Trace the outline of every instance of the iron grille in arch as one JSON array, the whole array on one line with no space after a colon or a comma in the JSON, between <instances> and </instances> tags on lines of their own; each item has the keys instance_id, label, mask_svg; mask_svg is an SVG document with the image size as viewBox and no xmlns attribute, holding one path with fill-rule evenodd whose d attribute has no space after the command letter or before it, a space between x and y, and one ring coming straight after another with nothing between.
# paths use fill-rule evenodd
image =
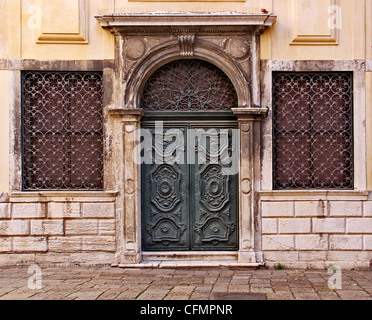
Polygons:
<instances>
[{"instance_id":1,"label":"iron grille in arch","mask_svg":"<svg viewBox=\"0 0 372 320\"><path fill-rule=\"evenodd\" d=\"M237 96L234 88L229 78L217 67L205 61L194 59L184 59L171 62L161 67L151 76L146 84L142 95L141 106L145 111L218 111L229 110L237 106Z\"/></svg>"},{"instance_id":2,"label":"iron grille in arch","mask_svg":"<svg viewBox=\"0 0 372 320\"><path fill-rule=\"evenodd\" d=\"M353 90L352 73L333 72L335 73L273 73L273 137L274 189L353 189Z\"/></svg>"},{"instance_id":3,"label":"iron grille in arch","mask_svg":"<svg viewBox=\"0 0 372 320\"><path fill-rule=\"evenodd\" d=\"M23 189L28 191L35 190L103 190L103 146L102 73L96 72L33 72L22 72L22 136L23 158Z\"/></svg>"}]
</instances>

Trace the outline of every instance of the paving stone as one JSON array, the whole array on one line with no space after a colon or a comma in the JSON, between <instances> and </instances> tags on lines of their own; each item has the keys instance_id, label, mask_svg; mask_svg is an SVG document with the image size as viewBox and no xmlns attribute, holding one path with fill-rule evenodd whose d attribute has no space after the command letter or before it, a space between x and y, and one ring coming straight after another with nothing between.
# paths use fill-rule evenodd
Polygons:
<instances>
[{"instance_id":1,"label":"paving stone","mask_svg":"<svg viewBox=\"0 0 372 320\"><path fill-rule=\"evenodd\" d=\"M272 285L269 283L253 283L252 285L251 283L251 288L272 288Z\"/></svg>"},{"instance_id":2,"label":"paving stone","mask_svg":"<svg viewBox=\"0 0 372 320\"><path fill-rule=\"evenodd\" d=\"M267 295L267 299L270 300L294 300L294 298L292 294L287 292L276 292L274 293L268 293Z\"/></svg>"},{"instance_id":3,"label":"paving stone","mask_svg":"<svg viewBox=\"0 0 372 320\"><path fill-rule=\"evenodd\" d=\"M210 293L201 293L197 292L199 293L193 293L190 298L190 300L209 300L210 298Z\"/></svg>"},{"instance_id":4,"label":"paving stone","mask_svg":"<svg viewBox=\"0 0 372 320\"><path fill-rule=\"evenodd\" d=\"M317 286L319 285L315 286L313 286L314 290L317 292L330 292L333 290L331 289L326 285Z\"/></svg>"},{"instance_id":5,"label":"paving stone","mask_svg":"<svg viewBox=\"0 0 372 320\"><path fill-rule=\"evenodd\" d=\"M14 290L14 288L10 287L1 287L0 285L0 297L4 295L9 293L10 292Z\"/></svg>"},{"instance_id":6,"label":"paving stone","mask_svg":"<svg viewBox=\"0 0 372 320\"><path fill-rule=\"evenodd\" d=\"M195 286L175 286L164 299L165 300L185 300L189 299L189 298L194 290L195 290Z\"/></svg>"},{"instance_id":7,"label":"paving stone","mask_svg":"<svg viewBox=\"0 0 372 320\"><path fill-rule=\"evenodd\" d=\"M204 283L204 279L202 278L192 278L188 279L183 279L177 283L180 285L184 285L197 284L202 284Z\"/></svg>"},{"instance_id":8,"label":"paving stone","mask_svg":"<svg viewBox=\"0 0 372 320\"><path fill-rule=\"evenodd\" d=\"M213 287L211 286L199 286L195 288L194 293L210 293Z\"/></svg>"},{"instance_id":9,"label":"paving stone","mask_svg":"<svg viewBox=\"0 0 372 320\"><path fill-rule=\"evenodd\" d=\"M67 297L75 300L95 300L104 292L100 291L78 291L80 292L73 293Z\"/></svg>"},{"instance_id":10,"label":"paving stone","mask_svg":"<svg viewBox=\"0 0 372 320\"><path fill-rule=\"evenodd\" d=\"M244 284L248 285L249 284L249 280L233 280L229 283L232 285L240 285Z\"/></svg>"},{"instance_id":11,"label":"paving stone","mask_svg":"<svg viewBox=\"0 0 372 320\"><path fill-rule=\"evenodd\" d=\"M289 286L273 286L272 288L274 292L291 292L291 290Z\"/></svg>"},{"instance_id":12,"label":"paving stone","mask_svg":"<svg viewBox=\"0 0 372 320\"><path fill-rule=\"evenodd\" d=\"M270 284L271 282L271 280L269 279L252 279L248 282L251 284Z\"/></svg>"},{"instance_id":13,"label":"paving stone","mask_svg":"<svg viewBox=\"0 0 372 320\"><path fill-rule=\"evenodd\" d=\"M298 286L300 287L292 287L290 288L293 293L316 293L316 290L314 288L304 287Z\"/></svg>"},{"instance_id":14,"label":"paving stone","mask_svg":"<svg viewBox=\"0 0 372 320\"><path fill-rule=\"evenodd\" d=\"M7 294L0 297L0 300L24 300L29 298L36 294L31 292L27 293L11 293L11 292Z\"/></svg>"},{"instance_id":15,"label":"paving stone","mask_svg":"<svg viewBox=\"0 0 372 320\"><path fill-rule=\"evenodd\" d=\"M359 285L355 283L351 284L348 284L342 283L342 290L351 291L359 291L363 290Z\"/></svg>"},{"instance_id":16,"label":"paving stone","mask_svg":"<svg viewBox=\"0 0 372 320\"><path fill-rule=\"evenodd\" d=\"M341 299L336 293L332 292L320 292L318 293L322 301L323 300L339 300Z\"/></svg>"},{"instance_id":17,"label":"paving stone","mask_svg":"<svg viewBox=\"0 0 372 320\"><path fill-rule=\"evenodd\" d=\"M230 293L212 293L211 296L211 300L260 300L265 300L267 299L267 295L263 293L232 293L228 292Z\"/></svg>"},{"instance_id":18,"label":"paving stone","mask_svg":"<svg viewBox=\"0 0 372 320\"><path fill-rule=\"evenodd\" d=\"M161 300L165 298L166 296L170 291L171 290L163 290L155 289L157 290L151 289L150 289L141 293L136 300Z\"/></svg>"},{"instance_id":19,"label":"paving stone","mask_svg":"<svg viewBox=\"0 0 372 320\"><path fill-rule=\"evenodd\" d=\"M342 279L342 289L333 291L328 288L328 280L330 276L326 270L227 270L202 270L154 269L134 269L112 268L107 266L87 267L72 266L68 267L52 267L42 268L42 282L43 288L39 290L30 290L27 285L29 277L28 267L0 267L0 299L13 300L17 299L28 300L70 300L74 299L95 300L111 300L118 299L132 300L136 299L154 300L158 299L175 300L209 300L211 294L219 293L224 294L236 294L259 293L267 295L267 299L274 300L308 300L320 299L325 300L352 299L365 300L372 299L372 271L344 271Z\"/></svg>"},{"instance_id":20,"label":"paving stone","mask_svg":"<svg viewBox=\"0 0 372 320\"><path fill-rule=\"evenodd\" d=\"M372 281L364 280L358 280L357 282L360 287L365 288L372 288Z\"/></svg>"},{"instance_id":21,"label":"paving stone","mask_svg":"<svg viewBox=\"0 0 372 320\"><path fill-rule=\"evenodd\" d=\"M337 294L344 300L351 300L372 299L372 296L366 292L361 290L358 291L354 290L345 290L341 289L343 290L337 290Z\"/></svg>"},{"instance_id":22,"label":"paving stone","mask_svg":"<svg viewBox=\"0 0 372 320\"><path fill-rule=\"evenodd\" d=\"M285 278L272 278L271 283L286 283L287 281L287 279Z\"/></svg>"},{"instance_id":23,"label":"paving stone","mask_svg":"<svg viewBox=\"0 0 372 320\"><path fill-rule=\"evenodd\" d=\"M267 294L270 293L274 293L273 289L271 288L258 288L252 287L250 291L253 293L263 293Z\"/></svg>"},{"instance_id":24,"label":"paving stone","mask_svg":"<svg viewBox=\"0 0 372 320\"><path fill-rule=\"evenodd\" d=\"M150 285L151 289L158 290L171 290L174 286L174 284L169 284L157 283L153 283Z\"/></svg>"},{"instance_id":25,"label":"paving stone","mask_svg":"<svg viewBox=\"0 0 372 320\"><path fill-rule=\"evenodd\" d=\"M119 295L125 291L127 291L120 288L112 288L114 289L110 289L102 293L97 299L98 300L115 300Z\"/></svg>"},{"instance_id":26,"label":"paving stone","mask_svg":"<svg viewBox=\"0 0 372 320\"><path fill-rule=\"evenodd\" d=\"M212 291L214 291L227 292L229 287L229 284L227 283L218 284L216 283L213 287Z\"/></svg>"},{"instance_id":27,"label":"paving stone","mask_svg":"<svg viewBox=\"0 0 372 320\"><path fill-rule=\"evenodd\" d=\"M115 299L116 300L135 300L140 293L141 292L126 291L118 295Z\"/></svg>"},{"instance_id":28,"label":"paving stone","mask_svg":"<svg viewBox=\"0 0 372 320\"><path fill-rule=\"evenodd\" d=\"M205 278L204 279L203 283L206 284L214 284L217 280L214 276L212 279L209 275L207 279L207 277Z\"/></svg>"},{"instance_id":29,"label":"paving stone","mask_svg":"<svg viewBox=\"0 0 372 320\"><path fill-rule=\"evenodd\" d=\"M228 290L228 292L248 292L250 291L250 287L247 283L247 285L229 285Z\"/></svg>"},{"instance_id":30,"label":"paving stone","mask_svg":"<svg viewBox=\"0 0 372 320\"><path fill-rule=\"evenodd\" d=\"M296 300L320 300L320 296L316 293L299 293L295 292L297 293L293 293L295 297Z\"/></svg>"},{"instance_id":31,"label":"paving stone","mask_svg":"<svg viewBox=\"0 0 372 320\"><path fill-rule=\"evenodd\" d=\"M218 278L216 282L215 281L216 286L218 284L229 284L231 282L231 278L226 278L228 277L224 278L220 278L222 277Z\"/></svg>"}]
</instances>

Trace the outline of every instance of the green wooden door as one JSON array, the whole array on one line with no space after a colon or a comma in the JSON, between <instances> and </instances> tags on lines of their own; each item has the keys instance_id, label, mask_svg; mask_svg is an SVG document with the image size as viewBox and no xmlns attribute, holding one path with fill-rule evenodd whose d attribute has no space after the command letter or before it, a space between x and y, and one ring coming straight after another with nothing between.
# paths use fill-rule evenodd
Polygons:
<instances>
[{"instance_id":1,"label":"green wooden door","mask_svg":"<svg viewBox=\"0 0 372 320\"><path fill-rule=\"evenodd\" d=\"M153 163L142 164L141 176L142 232L142 245L144 251L209 250L237 250L238 240L237 175L228 175L224 173L223 155L231 155L232 143L232 129L237 127L233 124L213 124L200 122L176 123L164 123L162 130L155 130L154 122L143 125L151 139L151 143L147 149L151 151Z\"/></svg>"}]
</instances>

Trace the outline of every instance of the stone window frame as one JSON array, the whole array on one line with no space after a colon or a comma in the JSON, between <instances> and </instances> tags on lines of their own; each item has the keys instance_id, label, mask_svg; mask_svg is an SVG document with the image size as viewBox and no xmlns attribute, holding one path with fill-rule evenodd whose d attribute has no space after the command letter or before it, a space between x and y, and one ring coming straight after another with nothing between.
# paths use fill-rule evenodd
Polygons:
<instances>
[{"instance_id":1,"label":"stone window frame","mask_svg":"<svg viewBox=\"0 0 372 320\"><path fill-rule=\"evenodd\" d=\"M67 196L76 194L97 195L107 192L116 192L107 188L107 182L112 178L107 176L105 168L106 164L104 159L104 171L103 175L104 181L104 190L94 191L87 190L85 191L63 190L59 191L50 191L46 190L40 191L23 191L22 184L22 146L21 142L22 122L21 116L22 108L22 94L21 90L22 82L22 71L41 71L64 72L103 72L103 88L110 88L113 65L113 60L96 60L74 61L38 61L27 59L22 60L11 60L7 69L10 75L10 123L9 170L9 189L10 195L28 194L37 197L41 195L55 194L66 194ZM110 90L104 90L103 95L104 134L107 129L107 101L110 100ZM107 142L104 137L104 155L107 151Z\"/></svg>"},{"instance_id":2,"label":"stone window frame","mask_svg":"<svg viewBox=\"0 0 372 320\"><path fill-rule=\"evenodd\" d=\"M281 129L276 126L281 124L279 121L285 120L285 108L280 110L275 108L277 100L275 98L281 99L280 90L273 92L274 97L273 102L273 128L273 176L274 190L353 190L354 186L354 171L353 140L354 142L353 129L354 125L353 120L353 89L352 72L273 72L273 78L286 76L288 83L294 84L297 77L306 77L310 82L311 87L317 84L313 82L315 77L328 78L338 76L346 78L345 83L350 84L348 94L350 105L348 111L343 115L351 115L347 122L348 128L334 129L332 125L325 122L321 118L313 119L309 122L308 127L302 128L303 122L296 122L299 119L293 119L295 123L292 122L283 124ZM317 149L315 144L317 139L313 135L313 131L321 130L324 135L329 137L333 131L342 132L345 140L345 145L336 147L336 151L340 152L345 152L351 156L345 158L343 162L339 157L337 160L337 166L345 165L345 180L339 181L340 177L336 175L332 177L332 182L326 182L324 174L317 177L318 182L313 181L315 172L318 167L313 165L313 161L321 162L327 172L331 171L331 165L324 159L315 155L322 153L327 150ZM302 179L311 178L305 183L304 179L299 182L289 182L294 176L294 172L287 174L282 172L287 166L291 166L290 160L278 161L281 156L287 152L287 145L279 142L278 135L287 135L293 137L300 133L307 137L306 142L310 144L300 150L310 153L306 156L302 155L300 162L309 164L305 167L306 173L302 172ZM312 100L313 90L309 93L303 93L302 98L308 97L310 103L314 103L318 109L319 104ZM293 87L291 97L302 94ZM302 169L296 163L292 165L292 170L298 171ZM308 111L304 111L306 115L313 114L313 105L311 105ZM294 126L289 130L290 124ZM274 85L279 85L276 81ZM317 123L318 129L315 128ZM333 161L332 165L336 165Z\"/></svg>"},{"instance_id":3,"label":"stone window frame","mask_svg":"<svg viewBox=\"0 0 372 320\"><path fill-rule=\"evenodd\" d=\"M308 60L304 61L294 60L262 60L262 81L265 85L262 88L262 104L270 107L267 121L263 124L262 131L262 165L261 169L262 177L261 181L260 194L266 196L294 195L314 194L314 199L320 195L330 194L347 196L348 195L352 196L366 191L366 182L367 178L366 173L367 168L366 147L366 130L365 126L366 116L366 102L365 98L366 88L366 65L365 61L348 60ZM272 159L273 155L272 119L272 82L273 72L353 72L352 76L354 85L353 93L354 117L354 129L353 133L354 141L354 190L273 190L273 166Z\"/></svg>"},{"instance_id":4,"label":"stone window frame","mask_svg":"<svg viewBox=\"0 0 372 320\"><path fill-rule=\"evenodd\" d=\"M22 141L22 191L103 191L103 95L103 73L98 71L92 72L87 71L75 72L77 71L22 71L22 99L21 103L22 127L21 137ZM32 119L36 116L33 110L27 107L32 89L28 88L27 79L34 76L41 78L43 82L42 89L38 90L38 104L42 104L43 122L51 122L50 126L31 128L26 119ZM47 78L59 76L62 88L59 92L60 98L55 99L52 104L62 103L61 107L63 126L58 126L59 121L46 115L52 106L47 101L54 92L45 88L49 85L55 85L53 79L49 84ZM75 93L68 88L74 87L77 95L87 94L93 88L88 88L92 83L85 80L89 75L95 86L95 92L99 95L92 101L82 101L82 97L73 99ZM91 111L95 115L95 123L100 127L89 128L83 124L77 124L79 117L88 117ZM43 149L51 151L62 151L58 158L50 158L45 152L34 160L31 151L39 152ZM80 156L75 157L75 170L72 162L74 152L79 152L78 148L72 146L72 140L74 136L81 138L81 145ZM63 145L62 150L54 150L50 149L52 141L49 135L51 133L59 137L59 142ZM63 163L58 168L59 174L54 172L44 175L43 171L51 168L47 168L59 159ZM88 156L88 149L93 143L96 150L94 157ZM94 134L98 139L94 142L85 139L85 134ZM39 172L41 183L31 171L34 164ZM84 108L91 106L94 106L94 110L90 109L82 116L79 112L84 112ZM35 135L43 140L43 144L32 139ZM90 166L90 175L84 175L84 170ZM78 163L81 156L87 166ZM71 107L71 112L66 116L67 109ZM94 183L90 177L95 178ZM77 116L72 115L77 111ZM39 163L45 161L45 165ZM78 180L72 180L72 176ZM97 122L96 116L100 118ZM75 121L75 125L70 123Z\"/></svg>"}]
</instances>

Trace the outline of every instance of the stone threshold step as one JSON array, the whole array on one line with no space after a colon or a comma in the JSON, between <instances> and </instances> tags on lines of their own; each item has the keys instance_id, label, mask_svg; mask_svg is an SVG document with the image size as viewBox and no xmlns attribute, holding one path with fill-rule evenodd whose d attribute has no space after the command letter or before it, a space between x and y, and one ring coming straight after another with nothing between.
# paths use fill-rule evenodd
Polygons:
<instances>
[{"instance_id":1,"label":"stone threshold step","mask_svg":"<svg viewBox=\"0 0 372 320\"><path fill-rule=\"evenodd\" d=\"M213 261L181 261L183 262L175 261L144 261L138 264L120 264L116 266L123 268L155 268L164 269L187 268L251 268L256 269L265 265L264 263L241 263L234 261L223 261L219 262Z\"/></svg>"}]
</instances>

